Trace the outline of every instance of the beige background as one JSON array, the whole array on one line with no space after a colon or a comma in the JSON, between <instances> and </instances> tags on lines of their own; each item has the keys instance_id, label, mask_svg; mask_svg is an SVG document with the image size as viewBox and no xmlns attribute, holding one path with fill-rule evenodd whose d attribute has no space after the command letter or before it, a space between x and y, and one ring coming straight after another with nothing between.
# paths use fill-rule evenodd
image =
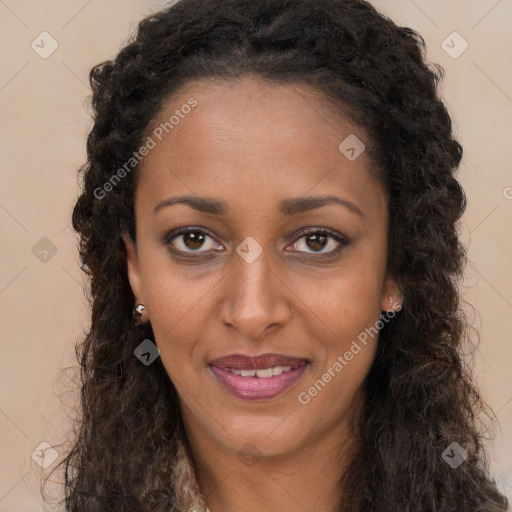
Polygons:
<instances>
[{"instance_id":1,"label":"beige background","mask_svg":"<svg viewBox=\"0 0 512 512\"><path fill-rule=\"evenodd\" d=\"M85 158L85 139L91 124L87 113L88 73L93 65L114 55L144 15L160 8L165 2L134 0L45 0L0 0L0 153L1 157L0 220L1 229L0 302L1 327L0 382L2 391L0 399L0 512L34 512L43 510L38 484L43 470L30 455L44 441L61 455L73 403L73 369L61 374L63 368L76 366L73 345L80 339L88 321L70 216L77 192L76 170ZM512 499L512 347L509 320L512 316L512 176L511 169L512 115L512 69L510 65L512 0L374 0L374 5L402 25L416 29L426 38L429 59L443 65L447 73L442 88L466 153L459 174L467 193L469 205L461 232L471 260L462 294L475 308L474 324L482 335L476 359L476 374L483 393L495 412L500 424L490 458L502 490ZM39 36L45 30L58 42L58 49L44 60L30 45L46 37L44 51L51 48L48 36ZM444 50L459 53L465 43L451 32L457 31L468 44L467 50L455 59ZM48 241L38 242L46 236L58 252L39 252L48 248ZM48 487L57 497L60 489Z\"/></svg>"}]
</instances>

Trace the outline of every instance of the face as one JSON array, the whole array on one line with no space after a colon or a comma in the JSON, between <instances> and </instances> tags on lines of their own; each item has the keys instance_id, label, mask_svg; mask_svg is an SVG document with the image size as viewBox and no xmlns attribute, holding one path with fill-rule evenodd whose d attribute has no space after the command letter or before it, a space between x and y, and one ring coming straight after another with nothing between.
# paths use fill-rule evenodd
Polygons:
<instances>
[{"instance_id":1,"label":"face","mask_svg":"<svg viewBox=\"0 0 512 512\"><path fill-rule=\"evenodd\" d=\"M187 432L235 453L245 446L255 446L261 455L285 454L343 430L349 416L361 403L361 386L374 358L378 336L361 334L374 329L382 310L391 310L401 297L397 284L387 269L388 218L386 191L370 173L373 163L364 151L355 160L365 135L327 104L319 92L306 86L270 85L249 77L230 82L218 80L188 82L160 113L149 133L155 144L141 162L135 200L136 244L126 235L129 279L137 302L146 305L145 319L151 322L162 362L176 387Z\"/></svg>"}]
</instances>

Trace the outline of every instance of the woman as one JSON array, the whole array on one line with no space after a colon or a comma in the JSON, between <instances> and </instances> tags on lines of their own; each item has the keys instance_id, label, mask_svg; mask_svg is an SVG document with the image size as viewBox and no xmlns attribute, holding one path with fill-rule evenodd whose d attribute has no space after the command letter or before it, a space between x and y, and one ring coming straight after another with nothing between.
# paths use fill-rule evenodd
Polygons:
<instances>
[{"instance_id":1,"label":"woman","mask_svg":"<svg viewBox=\"0 0 512 512\"><path fill-rule=\"evenodd\" d=\"M66 504L69 511L323 511L506 511L508 503L488 473L480 411L487 412L461 356L469 332L459 302L457 282L464 268L465 254L456 231L465 207L465 194L454 176L463 152L452 132L450 118L436 91L443 69L425 64L422 36L392 22L363 0L183 0L141 22L137 35L115 58L92 69L94 124L88 140L82 192L72 213L84 269L91 278L92 325L81 347L83 417L75 445L66 460Z\"/></svg>"}]
</instances>

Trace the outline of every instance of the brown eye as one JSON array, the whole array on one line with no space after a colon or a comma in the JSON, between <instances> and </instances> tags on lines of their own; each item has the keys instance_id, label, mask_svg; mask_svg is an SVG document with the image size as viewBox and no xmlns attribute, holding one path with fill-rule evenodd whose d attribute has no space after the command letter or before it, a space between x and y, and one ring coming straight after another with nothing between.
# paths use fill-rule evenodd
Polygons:
<instances>
[{"instance_id":1,"label":"brown eye","mask_svg":"<svg viewBox=\"0 0 512 512\"><path fill-rule=\"evenodd\" d=\"M205 237L202 233L196 232L189 232L183 235L183 241L184 245L193 250L201 248L204 243Z\"/></svg>"},{"instance_id":2,"label":"brown eye","mask_svg":"<svg viewBox=\"0 0 512 512\"><path fill-rule=\"evenodd\" d=\"M338 234L324 229L316 229L302 234L291 246L293 250L297 250L299 252L304 252L307 254L333 254L339 251L344 246L348 245L349 241Z\"/></svg>"},{"instance_id":3,"label":"brown eye","mask_svg":"<svg viewBox=\"0 0 512 512\"><path fill-rule=\"evenodd\" d=\"M307 241L306 242L307 246L313 250L316 251L320 251L326 246L328 239L329 238L323 235L311 234L313 235L308 235L305 237Z\"/></svg>"},{"instance_id":4,"label":"brown eye","mask_svg":"<svg viewBox=\"0 0 512 512\"><path fill-rule=\"evenodd\" d=\"M165 241L166 245L171 245L176 251L186 253L192 253L196 252L201 254L214 251L218 251L222 249L222 246L216 243L212 236L209 235L207 231L197 228L185 228L173 234L169 235Z\"/></svg>"}]
</instances>

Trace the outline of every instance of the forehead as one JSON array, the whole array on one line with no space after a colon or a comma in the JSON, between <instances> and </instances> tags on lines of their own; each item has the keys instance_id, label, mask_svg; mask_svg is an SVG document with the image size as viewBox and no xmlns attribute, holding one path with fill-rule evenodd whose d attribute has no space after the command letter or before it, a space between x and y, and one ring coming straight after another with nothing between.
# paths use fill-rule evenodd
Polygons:
<instances>
[{"instance_id":1,"label":"forehead","mask_svg":"<svg viewBox=\"0 0 512 512\"><path fill-rule=\"evenodd\" d=\"M255 77L246 77L234 80L205 79L189 82L167 101L151 125L148 133L156 145L141 162L138 196L151 196L155 202L174 192L221 197L228 202L239 202L246 205L257 203L259 195L276 199L284 197L345 191L355 201L366 202L370 196L381 208L385 203L385 193L379 182L370 173L373 163L364 148L369 142L360 128L339 113L321 92L309 86L297 84L289 85L269 83Z\"/></svg>"}]
</instances>

